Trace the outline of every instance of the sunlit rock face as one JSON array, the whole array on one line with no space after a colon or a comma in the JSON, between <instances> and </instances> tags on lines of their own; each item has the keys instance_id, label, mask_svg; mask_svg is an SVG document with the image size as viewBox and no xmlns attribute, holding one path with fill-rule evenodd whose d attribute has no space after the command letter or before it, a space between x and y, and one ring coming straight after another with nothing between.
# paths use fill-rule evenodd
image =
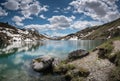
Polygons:
<instances>
[{"instance_id":1,"label":"sunlit rock face","mask_svg":"<svg viewBox=\"0 0 120 81\"><path fill-rule=\"evenodd\" d=\"M10 25L6 23L0 23L0 41L6 43L17 41L20 41L18 42L23 41L32 41L41 40L48 39L43 35L39 34L39 32L34 29L19 29Z\"/></svg>"}]
</instances>

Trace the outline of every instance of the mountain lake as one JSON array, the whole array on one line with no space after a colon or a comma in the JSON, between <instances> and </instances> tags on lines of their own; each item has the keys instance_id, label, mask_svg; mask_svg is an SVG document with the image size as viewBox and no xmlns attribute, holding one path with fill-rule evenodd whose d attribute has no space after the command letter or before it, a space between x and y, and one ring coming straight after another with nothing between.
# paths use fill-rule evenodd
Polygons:
<instances>
[{"instance_id":1,"label":"mountain lake","mask_svg":"<svg viewBox=\"0 0 120 81\"><path fill-rule=\"evenodd\" d=\"M92 50L93 49L97 46L103 43L105 41L101 40L73 40L59 41L47 40L45 41L41 41L37 43L38 42L14 42L9 45L0 45L0 81L57 81L57 79L54 79L58 76L56 75L45 75L41 73L35 72L32 68L31 64L33 59L37 58L41 56L48 55L60 58L61 59L66 59L69 53L78 49Z\"/></svg>"}]
</instances>

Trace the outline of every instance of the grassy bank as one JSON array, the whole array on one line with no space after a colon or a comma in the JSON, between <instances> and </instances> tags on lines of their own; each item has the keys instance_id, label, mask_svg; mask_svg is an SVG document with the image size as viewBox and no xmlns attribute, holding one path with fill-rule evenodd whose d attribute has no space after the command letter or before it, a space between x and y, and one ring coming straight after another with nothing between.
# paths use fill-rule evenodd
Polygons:
<instances>
[{"instance_id":1,"label":"grassy bank","mask_svg":"<svg viewBox=\"0 0 120 81\"><path fill-rule=\"evenodd\" d=\"M115 50L115 45L113 44L115 41L119 41L120 43L120 37L118 37L110 39L98 47L106 50L108 51L104 52L105 53L104 56L101 56L107 58L108 59L117 66L116 67L115 69L111 71L109 79L111 79L108 81L120 81L120 50L115 51L117 50ZM119 43L117 44L119 45ZM119 48L120 48L120 47L119 47Z\"/></svg>"}]
</instances>

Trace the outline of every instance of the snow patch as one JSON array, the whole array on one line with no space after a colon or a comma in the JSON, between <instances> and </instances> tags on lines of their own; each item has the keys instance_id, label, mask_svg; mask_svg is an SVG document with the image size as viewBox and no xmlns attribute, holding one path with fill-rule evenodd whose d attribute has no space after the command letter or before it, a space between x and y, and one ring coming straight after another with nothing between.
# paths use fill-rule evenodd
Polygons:
<instances>
[{"instance_id":1,"label":"snow patch","mask_svg":"<svg viewBox=\"0 0 120 81\"><path fill-rule=\"evenodd\" d=\"M120 29L120 26L116 27Z\"/></svg>"},{"instance_id":2,"label":"snow patch","mask_svg":"<svg viewBox=\"0 0 120 81\"><path fill-rule=\"evenodd\" d=\"M13 37L13 39L11 40L16 41L22 41L21 37Z\"/></svg>"},{"instance_id":3,"label":"snow patch","mask_svg":"<svg viewBox=\"0 0 120 81\"><path fill-rule=\"evenodd\" d=\"M113 26L112 28L108 29L108 31L111 31L115 28Z\"/></svg>"},{"instance_id":4,"label":"snow patch","mask_svg":"<svg viewBox=\"0 0 120 81\"><path fill-rule=\"evenodd\" d=\"M78 37L73 37L68 40L78 40Z\"/></svg>"},{"instance_id":5,"label":"snow patch","mask_svg":"<svg viewBox=\"0 0 120 81\"><path fill-rule=\"evenodd\" d=\"M34 41L28 38L23 41L29 42Z\"/></svg>"}]
</instances>

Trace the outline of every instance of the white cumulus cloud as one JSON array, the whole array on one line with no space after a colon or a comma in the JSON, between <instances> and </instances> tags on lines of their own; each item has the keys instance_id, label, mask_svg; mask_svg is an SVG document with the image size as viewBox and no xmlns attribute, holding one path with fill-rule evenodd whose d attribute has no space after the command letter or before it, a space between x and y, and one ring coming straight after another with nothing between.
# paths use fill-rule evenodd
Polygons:
<instances>
[{"instance_id":1,"label":"white cumulus cloud","mask_svg":"<svg viewBox=\"0 0 120 81\"><path fill-rule=\"evenodd\" d=\"M45 30L60 30L58 29L62 30L70 27L72 23L74 18L76 18L74 16L68 17L61 15L59 16L53 16L50 18L48 18L49 24L40 25L36 24L33 24L25 26L25 28L34 28L42 31Z\"/></svg>"},{"instance_id":2,"label":"white cumulus cloud","mask_svg":"<svg viewBox=\"0 0 120 81\"><path fill-rule=\"evenodd\" d=\"M83 20L85 21L76 21L70 26L74 29L78 29L81 30L86 28L87 27L96 26L97 24L97 26L102 24L102 22L98 21L87 21Z\"/></svg>"},{"instance_id":3,"label":"white cumulus cloud","mask_svg":"<svg viewBox=\"0 0 120 81\"><path fill-rule=\"evenodd\" d=\"M14 21L16 25L21 26L25 25L21 22L25 19L24 17L14 16L12 19L12 21Z\"/></svg>"},{"instance_id":4,"label":"white cumulus cloud","mask_svg":"<svg viewBox=\"0 0 120 81\"><path fill-rule=\"evenodd\" d=\"M0 9L0 16L7 16L8 14L4 9L3 10L1 6Z\"/></svg>"},{"instance_id":5,"label":"white cumulus cloud","mask_svg":"<svg viewBox=\"0 0 120 81\"><path fill-rule=\"evenodd\" d=\"M39 16L40 18L45 19L46 19L46 18L43 14Z\"/></svg>"},{"instance_id":6,"label":"white cumulus cloud","mask_svg":"<svg viewBox=\"0 0 120 81\"><path fill-rule=\"evenodd\" d=\"M30 16L35 15L33 16L38 16L39 13L48 11L48 7L49 6L40 4L40 2L36 0L5 0L7 1L1 4L7 9L10 10L16 10L16 12L21 13L22 16L23 14L24 18L34 19Z\"/></svg>"},{"instance_id":7,"label":"white cumulus cloud","mask_svg":"<svg viewBox=\"0 0 120 81\"><path fill-rule=\"evenodd\" d=\"M19 3L17 1L13 0L8 0L8 1L2 4L3 6L4 4L5 8L9 9L10 10L18 10L19 8Z\"/></svg>"},{"instance_id":8,"label":"white cumulus cloud","mask_svg":"<svg viewBox=\"0 0 120 81\"><path fill-rule=\"evenodd\" d=\"M34 1L32 0L18 0L16 1L21 1L21 3L32 3Z\"/></svg>"},{"instance_id":9,"label":"white cumulus cloud","mask_svg":"<svg viewBox=\"0 0 120 81\"><path fill-rule=\"evenodd\" d=\"M53 17L48 19L48 21L49 21L52 28L63 29L67 27L71 27L69 26L71 25L73 20L72 19L72 18L61 15L59 16L53 16Z\"/></svg>"},{"instance_id":10,"label":"white cumulus cloud","mask_svg":"<svg viewBox=\"0 0 120 81\"><path fill-rule=\"evenodd\" d=\"M37 24L31 24L24 27L27 28L32 28L36 29L40 31L45 31L49 30L53 31L58 30L63 30L63 31L68 28L73 29L81 30L87 27L89 27L103 24L103 22L99 21L86 21L88 20L84 21L86 20L82 21L83 20L74 21L75 17L72 15L71 17L67 17L62 15L58 16L54 16L50 18L48 18L49 24L45 24L41 25Z\"/></svg>"},{"instance_id":11,"label":"white cumulus cloud","mask_svg":"<svg viewBox=\"0 0 120 81\"><path fill-rule=\"evenodd\" d=\"M114 20L120 17L120 14L117 8L117 6L115 2L119 0L76 0L74 1L73 1L69 4L74 8L74 12L79 13L83 13L88 16L89 16L95 20L97 20L107 22Z\"/></svg>"},{"instance_id":12,"label":"white cumulus cloud","mask_svg":"<svg viewBox=\"0 0 120 81\"><path fill-rule=\"evenodd\" d=\"M21 14L26 18L32 18L29 16L34 15L38 16L38 14L44 11L44 12L48 11L48 6L45 5L43 6L42 7L38 1L35 1L31 3L21 3L20 7L21 9Z\"/></svg>"}]
</instances>

